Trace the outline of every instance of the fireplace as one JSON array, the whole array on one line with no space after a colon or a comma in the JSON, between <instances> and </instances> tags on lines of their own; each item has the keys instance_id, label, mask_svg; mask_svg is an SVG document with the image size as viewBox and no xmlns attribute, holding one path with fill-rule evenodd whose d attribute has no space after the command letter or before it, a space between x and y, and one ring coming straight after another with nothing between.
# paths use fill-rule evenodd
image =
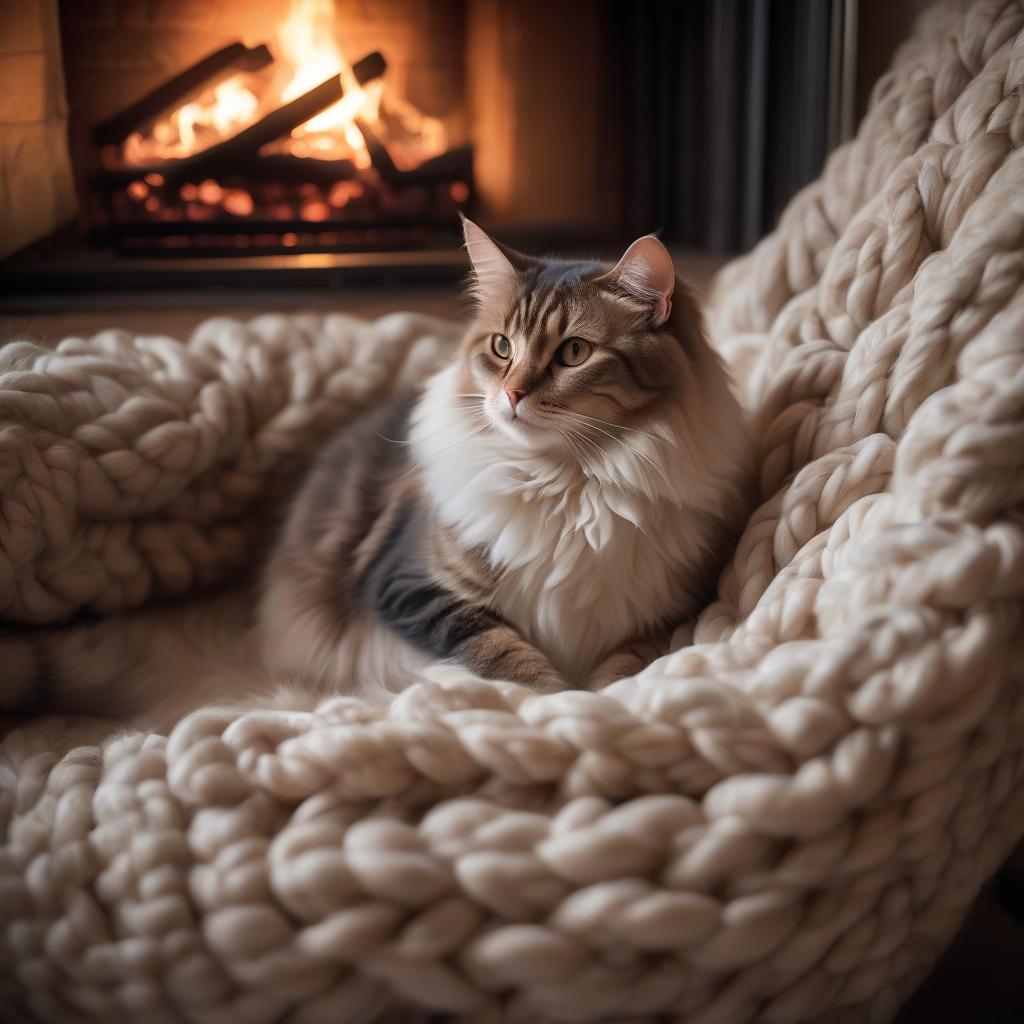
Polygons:
<instances>
[{"instance_id":1,"label":"fireplace","mask_svg":"<svg viewBox=\"0 0 1024 1024\"><path fill-rule=\"evenodd\" d=\"M0 101L0 258L0 291L7 293L218 285L307 284L343 287L351 282L453 279L464 272L457 215L464 211L514 244L609 253L639 233L661 229L666 241L730 252L754 242L790 195L817 172L828 149L850 131L850 0L770 7L757 0L651 0L641 5L623 0L64 0L25 0L0 12L0 92L16 117L29 107L40 123L11 128ZM22 54L28 46L44 71L41 104L12 102L9 89L33 89Z\"/></svg>"},{"instance_id":2,"label":"fireplace","mask_svg":"<svg viewBox=\"0 0 1024 1024\"><path fill-rule=\"evenodd\" d=\"M403 95L379 49L350 60L342 47L343 34L333 0L290 0L279 23L267 29L266 41L247 46L240 38L204 56L92 128L93 157L85 188L91 228L97 238L123 253L215 254L408 250L450 243L460 211L472 209L472 146L464 141L449 142L450 128L444 117L427 114Z\"/></svg>"},{"instance_id":3,"label":"fireplace","mask_svg":"<svg viewBox=\"0 0 1024 1024\"><path fill-rule=\"evenodd\" d=\"M73 222L0 266L0 289L127 287L275 282L341 285L353 280L451 279L464 273L458 214L463 211L524 244L605 241L616 232L617 207L608 199L617 186L620 145L614 83L593 88L615 47L607 5L583 0L514 3L500 0L65 0L25 0L57 21L55 60L63 77L67 137L77 214ZM569 62L551 17L574 26L573 60Z\"/></svg>"}]
</instances>

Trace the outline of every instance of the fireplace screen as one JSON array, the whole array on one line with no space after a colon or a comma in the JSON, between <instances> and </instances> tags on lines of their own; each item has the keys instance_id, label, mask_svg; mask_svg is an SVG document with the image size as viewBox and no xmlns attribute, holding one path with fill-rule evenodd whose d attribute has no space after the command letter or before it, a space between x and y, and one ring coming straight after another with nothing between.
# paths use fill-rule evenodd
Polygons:
<instances>
[{"instance_id":1,"label":"fireplace screen","mask_svg":"<svg viewBox=\"0 0 1024 1024\"><path fill-rule=\"evenodd\" d=\"M101 238L123 251L259 252L364 250L429 245L433 233L449 234L472 197L472 153L469 144L449 146L443 120L425 115L390 86L386 59L378 52L367 53L351 64L342 55L332 0L294 0L274 39L250 47L238 41L207 55L93 129L96 169L88 180L94 227Z\"/></svg>"}]
</instances>

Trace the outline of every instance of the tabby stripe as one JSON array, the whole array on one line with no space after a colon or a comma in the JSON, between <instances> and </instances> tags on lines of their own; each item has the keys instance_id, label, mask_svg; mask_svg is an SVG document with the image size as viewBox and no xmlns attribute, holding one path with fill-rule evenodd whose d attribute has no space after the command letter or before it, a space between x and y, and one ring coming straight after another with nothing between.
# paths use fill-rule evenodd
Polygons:
<instances>
[{"instance_id":1,"label":"tabby stripe","mask_svg":"<svg viewBox=\"0 0 1024 1024\"><path fill-rule=\"evenodd\" d=\"M549 287L543 294L535 306L533 316L527 327L527 333L532 334L539 329L540 324L545 322L548 312L559 300L559 295L557 291L554 287Z\"/></svg>"},{"instance_id":2,"label":"tabby stripe","mask_svg":"<svg viewBox=\"0 0 1024 1024\"><path fill-rule=\"evenodd\" d=\"M645 381L644 382L638 374L633 360L624 352L614 347L610 347L610 351L614 353L625 367L636 387L646 391L657 390Z\"/></svg>"},{"instance_id":3,"label":"tabby stripe","mask_svg":"<svg viewBox=\"0 0 1024 1024\"><path fill-rule=\"evenodd\" d=\"M524 333L532 299L534 295L532 288L527 287L523 295L521 300L517 305L514 311L514 326L510 324L510 329L518 333Z\"/></svg>"},{"instance_id":4,"label":"tabby stripe","mask_svg":"<svg viewBox=\"0 0 1024 1024\"><path fill-rule=\"evenodd\" d=\"M439 583L420 562L420 541L418 524L413 517L418 505L412 500L404 500L395 508L391 525L368 562L357 584L356 597L380 616L382 620L408 641L440 657L454 656L470 637L499 623L499 619L483 607L470 603Z\"/></svg>"},{"instance_id":5,"label":"tabby stripe","mask_svg":"<svg viewBox=\"0 0 1024 1024\"><path fill-rule=\"evenodd\" d=\"M568 306L564 303L561 305L558 328L558 335L560 340L565 338L568 325Z\"/></svg>"},{"instance_id":6,"label":"tabby stripe","mask_svg":"<svg viewBox=\"0 0 1024 1024\"><path fill-rule=\"evenodd\" d=\"M472 605L456 597L435 583L425 574L408 574L402 578L397 579L380 595L375 608L383 620L406 639L440 657L455 656L469 638L498 624L497 618L481 607Z\"/></svg>"}]
</instances>

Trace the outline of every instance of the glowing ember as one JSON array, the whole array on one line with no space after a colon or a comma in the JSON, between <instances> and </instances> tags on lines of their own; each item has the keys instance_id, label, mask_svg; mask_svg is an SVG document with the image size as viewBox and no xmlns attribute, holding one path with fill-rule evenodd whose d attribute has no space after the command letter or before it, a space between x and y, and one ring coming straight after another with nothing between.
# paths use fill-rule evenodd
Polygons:
<instances>
[{"instance_id":1,"label":"glowing ember","mask_svg":"<svg viewBox=\"0 0 1024 1024\"><path fill-rule=\"evenodd\" d=\"M198 199L202 202L209 205L214 205L220 202L224 196L224 190L214 179L209 179L202 182L198 188Z\"/></svg>"},{"instance_id":2,"label":"glowing ember","mask_svg":"<svg viewBox=\"0 0 1024 1024\"><path fill-rule=\"evenodd\" d=\"M302 206L300 212L303 219L314 222L324 221L328 219L330 215L330 209L326 203L318 201L308 203Z\"/></svg>"},{"instance_id":3,"label":"glowing ember","mask_svg":"<svg viewBox=\"0 0 1024 1024\"><path fill-rule=\"evenodd\" d=\"M364 186L358 182L345 180L338 182L332 186L328 196L329 203L336 208L343 208L351 199L358 198L365 192Z\"/></svg>"},{"instance_id":4,"label":"glowing ember","mask_svg":"<svg viewBox=\"0 0 1024 1024\"><path fill-rule=\"evenodd\" d=\"M254 209L254 202L251 194L244 190L231 190L225 194L223 202L224 209L230 214L243 217L250 216Z\"/></svg>"},{"instance_id":5,"label":"glowing ember","mask_svg":"<svg viewBox=\"0 0 1024 1024\"><path fill-rule=\"evenodd\" d=\"M139 166L191 155L236 134L273 110L302 95L333 76L340 75L345 93L340 101L323 110L292 132L291 136L266 146L264 152L286 153L298 157L351 161L362 171L371 167L370 155L355 121L366 121L387 146L395 166L406 170L445 150L448 141L442 121L424 115L404 99L389 93L380 79L359 86L337 40L333 0L292 0L290 11L271 46L276 58L275 67L285 71L274 78L275 87L260 77L239 72L176 110L145 134L135 132L124 141L121 156L128 165Z\"/></svg>"}]
</instances>

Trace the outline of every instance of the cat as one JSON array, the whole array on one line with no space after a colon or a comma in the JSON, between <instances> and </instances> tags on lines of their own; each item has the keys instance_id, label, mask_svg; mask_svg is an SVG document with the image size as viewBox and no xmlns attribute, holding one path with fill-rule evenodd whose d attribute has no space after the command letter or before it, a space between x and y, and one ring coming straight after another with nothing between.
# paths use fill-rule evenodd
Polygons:
<instances>
[{"instance_id":1,"label":"cat","mask_svg":"<svg viewBox=\"0 0 1024 1024\"><path fill-rule=\"evenodd\" d=\"M672 629L696 612L710 591L731 539L750 508L751 448L746 423L724 369L706 340L700 310L663 244L651 235L634 241L616 265L527 256L495 241L470 220L464 220L476 314L453 363L427 381L418 400L397 399L342 430L323 452L297 497L268 567L259 616L268 660L282 673L329 680L350 692L385 702L433 659L452 659L484 677L509 680L543 693L568 688L596 688L639 671L667 646Z\"/></svg>"},{"instance_id":2,"label":"cat","mask_svg":"<svg viewBox=\"0 0 1024 1024\"><path fill-rule=\"evenodd\" d=\"M27 630L7 627L0 636L0 658L5 666L0 712L68 711L120 715L148 728L169 728L188 710L210 700L245 706L309 707L327 692L351 693L385 705L431 662L448 659L485 677L510 681L543 693L569 688L597 688L639 671L667 649L671 630L701 608L749 508L753 457L746 422L721 362L706 341L700 309L661 242L649 235L634 241L616 265L527 256L499 243L465 220L475 314L452 364L426 381L419 396L395 398L344 428L324 447L293 500L263 576L258 612L258 654L243 602L147 609L90 625Z\"/></svg>"}]
</instances>

